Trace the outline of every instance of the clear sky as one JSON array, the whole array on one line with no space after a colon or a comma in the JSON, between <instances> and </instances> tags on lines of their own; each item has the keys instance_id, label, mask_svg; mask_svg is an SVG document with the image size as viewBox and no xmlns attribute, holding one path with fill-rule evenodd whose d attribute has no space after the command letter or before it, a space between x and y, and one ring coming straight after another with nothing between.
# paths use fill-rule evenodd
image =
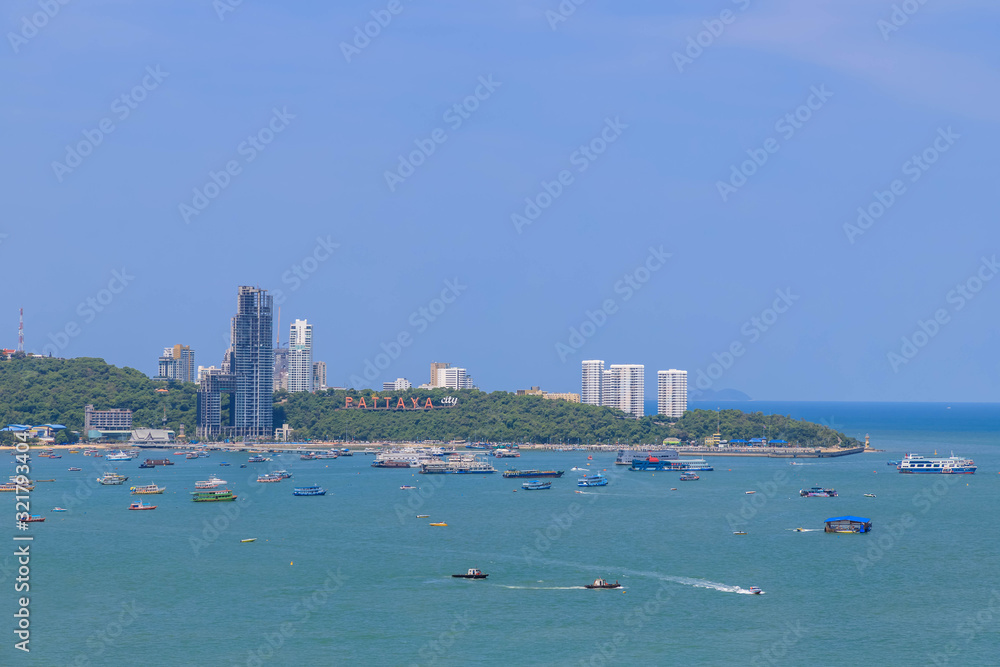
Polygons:
<instances>
[{"instance_id":1,"label":"clear sky","mask_svg":"<svg viewBox=\"0 0 1000 667\"><path fill-rule=\"evenodd\" d=\"M200 365L220 364L241 283L280 291L282 340L295 317L314 323L315 359L327 361L331 386L364 376L366 361L385 364L368 387L399 376L426 383L433 359L467 367L482 389L580 391L580 360L646 364L647 399L654 397L656 369L687 368L692 387L737 388L758 399L999 401L996 172L1000 86L996 2L982 0L888 2L879 0L746 0L686 3L549 0L243 1L12 0L3 6L1 146L5 211L0 220L0 347L16 347L17 307L25 307L26 350L98 358L156 374L156 359L166 345L190 344Z\"/></svg>"}]
</instances>

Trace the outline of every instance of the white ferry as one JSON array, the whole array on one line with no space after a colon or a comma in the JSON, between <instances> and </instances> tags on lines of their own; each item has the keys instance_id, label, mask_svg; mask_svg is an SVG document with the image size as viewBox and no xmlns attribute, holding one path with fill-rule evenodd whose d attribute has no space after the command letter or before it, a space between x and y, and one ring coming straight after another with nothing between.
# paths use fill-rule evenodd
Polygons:
<instances>
[{"instance_id":1,"label":"white ferry","mask_svg":"<svg viewBox=\"0 0 1000 667\"><path fill-rule=\"evenodd\" d=\"M458 457L452 457L445 461L435 461L421 464L420 474L487 474L496 472L496 468L486 461L474 458Z\"/></svg>"},{"instance_id":2,"label":"white ferry","mask_svg":"<svg viewBox=\"0 0 1000 667\"><path fill-rule=\"evenodd\" d=\"M899 464L897 468L900 473L917 474L975 474L977 467L973 460L955 456L945 457L927 457L914 454L907 454Z\"/></svg>"},{"instance_id":3,"label":"white ferry","mask_svg":"<svg viewBox=\"0 0 1000 667\"><path fill-rule=\"evenodd\" d=\"M132 460L131 453L122 451L115 452L106 454L105 459L108 461L127 461Z\"/></svg>"}]
</instances>

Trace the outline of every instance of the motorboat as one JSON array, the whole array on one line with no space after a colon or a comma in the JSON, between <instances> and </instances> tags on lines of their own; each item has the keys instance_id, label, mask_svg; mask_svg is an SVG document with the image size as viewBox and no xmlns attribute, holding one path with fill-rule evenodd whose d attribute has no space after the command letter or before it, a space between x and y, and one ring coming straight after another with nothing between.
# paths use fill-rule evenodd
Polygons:
<instances>
[{"instance_id":1,"label":"motorboat","mask_svg":"<svg viewBox=\"0 0 1000 667\"><path fill-rule=\"evenodd\" d=\"M128 480L128 477L112 472L106 472L104 476L96 480L103 485L121 485L123 482Z\"/></svg>"},{"instance_id":2,"label":"motorboat","mask_svg":"<svg viewBox=\"0 0 1000 667\"><path fill-rule=\"evenodd\" d=\"M76 467L71 467L67 469L70 471L82 471L82 468Z\"/></svg>"},{"instance_id":3,"label":"motorboat","mask_svg":"<svg viewBox=\"0 0 1000 667\"><path fill-rule=\"evenodd\" d=\"M695 481L701 479L698 475L694 473L683 473L679 478L680 481Z\"/></svg>"},{"instance_id":4,"label":"motorboat","mask_svg":"<svg viewBox=\"0 0 1000 667\"><path fill-rule=\"evenodd\" d=\"M242 539L241 542L242 543L251 543L255 541L256 541L257 538L250 538L246 539Z\"/></svg>"},{"instance_id":5,"label":"motorboat","mask_svg":"<svg viewBox=\"0 0 1000 667\"><path fill-rule=\"evenodd\" d=\"M749 534L745 531L734 531L733 534L736 535L747 535Z\"/></svg>"},{"instance_id":6,"label":"motorboat","mask_svg":"<svg viewBox=\"0 0 1000 667\"><path fill-rule=\"evenodd\" d=\"M44 522L45 518L39 515L32 515L22 521L26 522Z\"/></svg>"},{"instance_id":7,"label":"motorboat","mask_svg":"<svg viewBox=\"0 0 1000 667\"><path fill-rule=\"evenodd\" d=\"M56 507L51 511L56 512L64 512L69 511L65 508Z\"/></svg>"},{"instance_id":8,"label":"motorboat","mask_svg":"<svg viewBox=\"0 0 1000 667\"><path fill-rule=\"evenodd\" d=\"M416 515L416 518L429 518L429 515Z\"/></svg>"},{"instance_id":9,"label":"motorboat","mask_svg":"<svg viewBox=\"0 0 1000 667\"><path fill-rule=\"evenodd\" d=\"M322 496L326 494L327 490L317 485L311 485L313 486L295 487L293 491L293 495L298 496Z\"/></svg>"},{"instance_id":10,"label":"motorboat","mask_svg":"<svg viewBox=\"0 0 1000 667\"><path fill-rule=\"evenodd\" d=\"M612 584L604 579L596 579L593 584L584 585L586 589L616 589L621 587L617 580Z\"/></svg>"},{"instance_id":11,"label":"motorboat","mask_svg":"<svg viewBox=\"0 0 1000 667\"><path fill-rule=\"evenodd\" d=\"M759 595L763 593L762 589L758 587L754 586L752 586L748 589L750 594Z\"/></svg>"},{"instance_id":12,"label":"motorboat","mask_svg":"<svg viewBox=\"0 0 1000 667\"><path fill-rule=\"evenodd\" d=\"M454 578L473 579L485 579L490 575L483 573L477 569L470 569L464 574L456 574L450 575Z\"/></svg>"},{"instance_id":13,"label":"motorboat","mask_svg":"<svg viewBox=\"0 0 1000 667\"><path fill-rule=\"evenodd\" d=\"M428 524L431 526L441 527L445 527L449 524L442 522L436 522Z\"/></svg>"},{"instance_id":14,"label":"motorboat","mask_svg":"<svg viewBox=\"0 0 1000 667\"><path fill-rule=\"evenodd\" d=\"M873 494L867 493L863 495L865 496L863 497L876 498L876 494Z\"/></svg>"},{"instance_id":15,"label":"motorboat","mask_svg":"<svg viewBox=\"0 0 1000 667\"><path fill-rule=\"evenodd\" d=\"M416 488L415 486L407 485L404 485L400 486L401 491L402 490L411 490Z\"/></svg>"},{"instance_id":16,"label":"motorboat","mask_svg":"<svg viewBox=\"0 0 1000 667\"><path fill-rule=\"evenodd\" d=\"M550 481L533 480L522 483L522 489L527 490L541 490L550 489L552 485Z\"/></svg>"},{"instance_id":17,"label":"motorboat","mask_svg":"<svg viewBox=\"0 0 1000 667\"><path fill-rule=\"evenodd\" d=\"M139 502L130 503L129 510L154 510L158 507L155 505L147 505L140 501Z\"/></svg>"}]
</instances>

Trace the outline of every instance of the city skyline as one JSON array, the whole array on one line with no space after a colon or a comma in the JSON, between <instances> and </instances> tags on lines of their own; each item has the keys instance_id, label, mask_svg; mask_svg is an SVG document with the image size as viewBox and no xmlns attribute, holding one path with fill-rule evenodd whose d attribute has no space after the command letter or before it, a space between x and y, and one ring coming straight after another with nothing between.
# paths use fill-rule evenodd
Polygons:
<instances>
[{"instance_id":1,"label":"city skyline","mask_svg":"<svg viewBox=\"0 0 1000 667\"><path fill-rule=\"evenodd\" d=\"M760 400L1000 401L994 315L1000 303L990 181L1000 82L981 26L994 24L999 8L979 2L924 3L902 26L892 23L892 6L858 0L724 2L719 6L585 3L553 21L558 2L410 5L357 53L343 49L372 18L370 5L305 1L286 6L243 3L226 15L162 3L104 4L62 11L23 43L8 46L7 126L3 177L14 196L0 225L0 259L16 280L0 296L0 347L18 348L18 309L23 307L26 351L68 357L97 357L149 373L163 345L184 341L204 364L218 365L230 332L214 314L227 310L232 285L255 285L270 290L284 314L307 318L318 333L312 356L327 361L328 384L346 387L353 375L372 387L401 376L423 384L428 360L449 358L471 369L484 391L532 386L576 392L578 364L590 358L644 360L649 368L687 368L692 398L732 387ZM82 25L108 38L97 51L71 38ZM8 30L20 36L21 18L41 11L31 3L14 9ZM425 36L438 30L473 40L445 39L428 48ZM140 323L157 321L158 341L146 339ZM657 390L651 371L644 392Z\"/></svg>"}]
</instances>

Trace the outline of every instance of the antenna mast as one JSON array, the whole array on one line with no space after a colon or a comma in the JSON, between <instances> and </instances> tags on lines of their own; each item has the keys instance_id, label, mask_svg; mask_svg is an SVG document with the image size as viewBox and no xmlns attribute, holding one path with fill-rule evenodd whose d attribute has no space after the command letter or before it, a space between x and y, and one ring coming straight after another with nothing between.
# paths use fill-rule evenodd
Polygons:
<instances>
[{"instance_id":1,"label":"antenna mast","mask_svg":"<svg viewBox=\"0 0 1000 667\"><path fill-rule=\"evenodd\" d=\"M24 342L23 319L23 306L19 310L19 326L18 347L18 351L24 353Z\"/></svg>"}]
</instances>

